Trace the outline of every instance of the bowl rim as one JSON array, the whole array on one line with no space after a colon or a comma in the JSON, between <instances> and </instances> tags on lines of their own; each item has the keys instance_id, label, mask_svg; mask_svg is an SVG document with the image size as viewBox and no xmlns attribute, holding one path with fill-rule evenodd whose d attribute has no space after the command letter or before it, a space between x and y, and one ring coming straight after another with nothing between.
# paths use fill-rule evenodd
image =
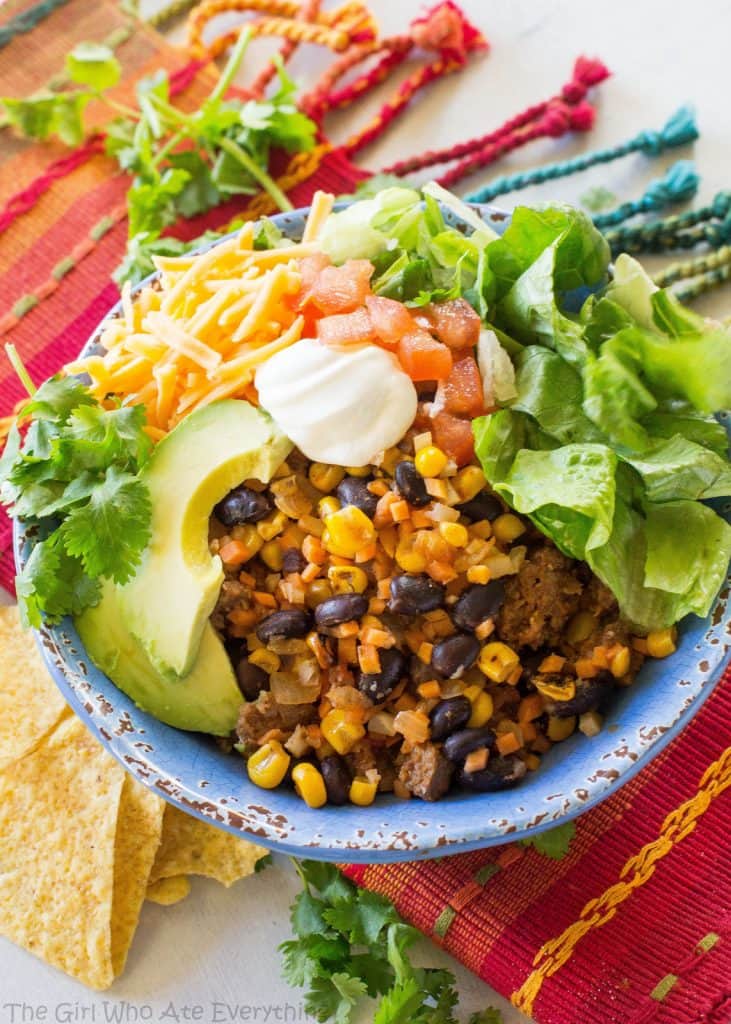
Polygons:
<instances>
[{"instance_id":1,"label":"bowl rim","mask_svg":"<svg viewBox=\"0 0 731 1024\"><path fill-rule=\"evenodd\" d=\"M620 789L674 740L706 701L731 661L731 609L727 605L731 580L731 570L707 620L693 619L694 632L705 631L694 646L696 665L688 651L676 667L678 674L688 675L675 684L683 687L669 719L665 708L655 710L659 720L641 727L632 741L619 735L613 752L605 750L606 769L596 768L601 746L597 745L593 776L581 780L585 787L551 795L555 803L540 808L523 807L511 818L488 817L491 806L506 802L495 797L513 793L519 803L530 805L530 799L519 801L523 786L497 794L455 794L432 804L381 796L371 808L327 808L314 812L282 791L255 790L256 801L244 807L234 795L214 797L214 785L202 779L196 786L157 762L154 748L146 738L151 731L180 736L180 731L164 725L141 710L90 662L70 619L35 631L37 644L54 681L76 713L107 750L142 783L185 812L276 851L320 860L380 863L429 858L481 849L532 836L578 817ZM15 519L12 525L16 566L23 564L33 532ZM103 326L122 309L121 299L105 315L84 344L82 352L93 350ZM270 218L286 231L290 219L301 229L309 206ZM556 750L553 761L562 761L561 755L598 742L577 735ZM417 808L417 815L408 812L409 826L395 820L373 824L392 808ZM483 205L477 211L501 227L508 214ZM192 251L202 253L237 233L231 232ZM156 271L132 288L133 296L159 276ZM663 662L652 664L657 685L664 679ZM458 227L469 226L445 209L446 220ZM342 828L327 827L334 816ZM610 726L601 733L606 747ZM253 786L241 771L244 788ZM109 700L109 687L121 710ZM459 824L444 823L456 815ZM195 760L182 771L195 768Z\"/></svg>"}]
</instances>

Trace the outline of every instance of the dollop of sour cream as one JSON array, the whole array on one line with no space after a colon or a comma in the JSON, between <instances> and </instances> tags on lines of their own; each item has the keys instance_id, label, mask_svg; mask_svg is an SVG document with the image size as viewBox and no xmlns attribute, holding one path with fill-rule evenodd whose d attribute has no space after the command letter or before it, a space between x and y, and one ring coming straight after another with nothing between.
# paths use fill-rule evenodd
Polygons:
<instances>
[{"instance_id":1,"label":"dollop of sour cream","mask_svg":"<svg viewBox=\"0 0 731 1024\"><path fill-rule=\"evenodd\" d=\"M364 466L380 452L396 444L408 430L416 414L417 396L413 383L403 371L394 355L372 344L352 345L338 347L325 345L315 339L305 338L273 356L257 370L255 381L261 406L268 411L287 435L306 456L315 461L344 466Z\"/></svg>"}]
</instances>

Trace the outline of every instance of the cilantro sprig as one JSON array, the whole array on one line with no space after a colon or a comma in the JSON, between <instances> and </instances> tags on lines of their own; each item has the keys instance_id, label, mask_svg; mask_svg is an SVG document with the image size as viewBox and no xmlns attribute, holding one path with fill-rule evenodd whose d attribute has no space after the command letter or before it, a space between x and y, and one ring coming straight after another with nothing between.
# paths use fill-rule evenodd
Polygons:
<instances>
[{"instance_id":1,"label":"cilantro sprig","mask_svg":"<svg viewBox=\"0 0 731 1024\"><path fill-rule=\"evenodd\" d=\"M176 242L162 233L181 217L189 218L212 208L234 195L250 195L263 188L282 211L293 208L268 171L271 149L278 148L291 152L312 149L317 125L295 106L296 85L277 62L278 85L269 97L259 100L224 99L243 59L252 34L242 32L215 87L197 110L185 112L171 104L169 76L163 70L136 83L136 107L126 106L109 94L121 79L121 66L110 49L100 43L79 43L66 58L66 71L71 87L61 92L42 92L25 99L3 97L4 121L26 137L42 140L55 136L68 145L76 145L85 138L84 112L92 99L104 103L116 116L106 125L105 151L116 159L121 169L134 175L127 197L129 236L127 255L115 274L115 280L137 282L153 270L152 255L176 253Z\"/></svg>"},{"instance_id":2,"label":"cilantro sprig","mask_svg":"<svg viewBox=\"0 0 731 1024\"><path fill-rule=\"evenodd\" d=\"M293 986L305 988L305 1010L319 1021L337 1024L351 1024L356 1010L367 996L379 1002L373 1017L374 1024L456 1024L454 1011L458 1001L454 976L447 970L414 966L409 957L409 950L421 936L416 929L406 924L389 901L375 893L357 888L332 865L313 861L294 861L304 887L291 908L291 923L295 937L279 946L283 956L283 977ZM491 1008L472 1016L469 1024L500 1024L500 1012Z\"/></svg>"},{"instance_id":3,"label":"cilantro sprig","mask_svg":"<svg viewBox=\"0 0 731 1024\"><path fill-rule=\"evenodd\" d=\"M31 396L17 419L27 425L24 438L16 424L11 428L0 463L0 500L15 518L33 521L39 538L15 583L22 617L27 626L39 626L43 614L52 623L67 614L75 614L98 602L102 577L124 584L134 573L150 535L151 506L148 490L138 473L149 457L151 443L145 431L144 407L104 409L77 378L53 377L36 391L15 352L9 345L9 356Z\"/></svg>"}]
</instances>

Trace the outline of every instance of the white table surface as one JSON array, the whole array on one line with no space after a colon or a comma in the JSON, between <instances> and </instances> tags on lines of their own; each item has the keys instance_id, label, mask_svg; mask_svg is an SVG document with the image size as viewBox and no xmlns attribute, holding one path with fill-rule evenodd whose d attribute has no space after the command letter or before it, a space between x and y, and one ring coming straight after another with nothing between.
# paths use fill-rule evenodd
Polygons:
<instances>
[{"instance_id":1,"label":"white table surface","mask_svg":"<svg viewBox=\"0 0 731 1024\"><path fill-rule=\"evenodd\" d=\"M433 85L384 139L359 156L365 166L375 169L411 152L458 141L493 128L525 106L554 94L568 78L576 55L601 56L615 76L601 86L596 127L588 139L539 142L500 162L499 174L566 157L584 148L611 145L641 130L660 127L675 108L688 100L696 106L702 137L693 149L703 180L699 201L705 201L720 189L730 187L728 84L728 39L731 32L731 8L725 0L699 0L682 14L662 0L616 0L610 5L579 0L461 0L464 9L493 43L490 55L476 60L466 71ZM209 881L195 880L190 898L172 909L146 905L125 974L108 993L97 996L4 941L0 941L0 1024L92 1024L198 1020L206 1024L306 1021L300 994L280 980L277 944L289 936L288 907L299 886L287 859L277 857L268 870L227 890ZM555 198L574 200L594 184L604 184L622 200L638 196L646 183L686 151L651 162L639 157L518 195L520 202ZM450 966L457 975L463 1015L492 1004L503 1009L505 1024L518 1024L527 1020L479 980L425 940L423 961ZM386 34L400 31L421 7L417 0L369 0ZM298 78L309 81L323 65L321 50L300 51L292 66ZM716 316L731 313L731 293L728 287L700 301L696 308ZM334 138L348 131L348 116L338 116L327 123ZM361 124L377 104L376 99L355 115ZM160 0L142 0L143 13L161 7ZM486 173L468 184L475 187L490 177ZM518 200L511 195L502 202L508 209ZM181 28L172 28L170 38L180 39Z\"/></svg>"}]
</instances>

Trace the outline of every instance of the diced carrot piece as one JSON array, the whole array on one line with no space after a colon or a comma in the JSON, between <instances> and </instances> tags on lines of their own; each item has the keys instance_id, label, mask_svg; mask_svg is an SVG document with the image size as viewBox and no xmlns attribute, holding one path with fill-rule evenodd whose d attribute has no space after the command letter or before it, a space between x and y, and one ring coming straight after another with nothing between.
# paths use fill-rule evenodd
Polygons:
<instances>
[{"instance_id":1,"label":"diced carrot piece","mask_svg":"<svg viewBox=\"0 0 731 1024\"><path fill-rule=\"evenodd\" d=\"M410 508L408 504L405 500L398 500L390 504L389 510L393 521L398 523L403 522L410 517Z\"/></svg>"},{"instance_id":2,"label":"diced carrot piece","mask_svg":"<svg viewBox=\"0 0 731 1024\"><path fill-rule=\"evenodd\" d=\"M277 604L273 595L265 591L253 591L253 597L256 603L264 607L272 608L276 608Z\"/></svg>"},{"instance_id":3,"label":"diced carrot piece","mask_svg":"<svg viewBox=\"0 0 731 1024\"><path fill-rule=\"evenodd\" d=\"M340 267L326 266L321 271L309 289L308 300L320 309L325 316L353 311L362 306L370 290L370 281L374 268L368 260L349 260Z\"/></svg>"},{"instance_id":4,"label":"diced carrot piece","mask_svg":"<svg viewBox=\"0 0 731 1024\"><path fill-rule=\"evenodd\" d=\"M368 313L365 309L358 309L353 312L327 316L317 321L316 327L317 337L322 343L335 346L373 342L375 337Z\"/></svg>"},{"instance_id":5,"label":"diced carrot piece","mask_svg":"<svg viewBox=\"0 0 731 1024\"><path fill-rule=\"evenodd\" d=\"M497 737L496 746L499 752L503 755L507 755L515 752L520 749L520 741L514 733L509 732Z\"/></svg>"},{"instance_id":6,"label":"diced carrot piece","mask_svg":"<svg viewBox=\"0 0 731 1024\"><path fill-rule=\"evenodd\" d=\"M310 583L319 576L322 570L322 565L310 561L300 575L304 583Z\"/></svg>"},{"instance_id":7,"label":"diced carrot piece","mask_svg":"<svg viewBox=\"0 0 731 1024\"><path fill-rule=\"evenodd\" d=\"M448 377L452 367L452 355L448 348L425 331L417 329L403 336L398 344L397 355L402 367L413 381L442 380Z\"/></svg>"},{"instance_id":8,"label":"diced carrot piece","mask_svg":"<svg viewBox=\"0 0 731 1024\"><path fill-rule=\"evenodd\" d=\"M406 306L395 300L380 296L371 295L366 298L365 303L379 342L388 347L393 348L404 335L414 331L416 326L412 315Z\"/></svg>"},{"instance_id":9,"label":"diced carrot piece","mask_svg":"<svg viewBox=\"0 0 731 1024\"><path fill-rule=\"evenodd\" d=\"M366 674L378 674L381 670L380 656L377 648L371 644L361 644L358 648L357 654L359 666L362 672Z\"/></svg>"},{"instance_id":10,"label":"diced carrot piece","mask_svg":"<svg viewBox=\"0 0 731 1024\"><path fill-rule=\"evenodd\" d=\"M523 698L520 703L518 710L518 721L521 725L531 722L543 713L543 699L540 694L534 693Z\"/></svg>"},{"instance_id":11,"label":"diced carrot piece","mask_svg":"<svg viewBox=\"0 0 731 1024\"><path fill-rule=\"evenodd\" d=\"M464 767L465 772L472 773L472 772L481 771L487 766L489 753L487 747L482 747L470 752L465 760Z\"/></svg>"},{"instance_id":12,"label":"diced carrot piece","mask_svg":"<svg viewBox=\"0 0 731 1024\"><path fill-rule=\"evenodd\" d=\"M576 661L575 666L577 674L580 678L591 678L599 674L599 669L592 659L588 658L581 658Z\"/></svg>"},{"instance_id":13,"label":"diced carrot piece","mask_svg":"<svg viewBox=\"0 0 731 1024\"><path fill-rule=\"evenodd\" d=\"M309 534L304 540L302 544L302 552L305 558L309 562L318 565L322 565L328 559L328 554L324 547L320 538ZM305 578L303 573L303 579Z\"/></svg>"},{"instance_id":14,"label":"diced carrot piece","mask_svg":"<svg viewBox=\"0 0 731 1024\"><path fill-rule=\"evenodd\" d=\"M245 563L251 556L251 552L243 541L231 540L222 546L219 550L219 555L223 563L229 566L235 566Z\"/></svg>"},{"instance_id":15,"label":"diced carrot piece","mask_svg":"<svg viewBox=\"0 0 731 1024\"><path fill-rule=\"evenodd\" d=\"M417 687L417 691L420 697L425 700L432 699L439 699L441 695L441 688L439 682L436 680L430 680L421 684Z\"/></svg>"},{"instance_id":16,"label":"diced carrot piece","mask_svg":"<svg viewBox=\"0 0 731 1024\"><path fill-rule=\"evenodd\" d=\"M447 380L440 382L434 402L438 408L454 414L475 417L483 414L485 410L483 385L479 369L475 360L471 354L456 360Z\"/></svg>"},{"instance_id":17,"label":"diced carrot piece","mask_svg":"<svg viewBox=\"0 0 731 1024\"><path fill-rule=\"evenodd\" d=\"M478 340L481 324L479 316L465 299L459 298L425 306L425 312L440 340L452 349L463 349L475 346Z\"/></svg>"},{"instance_id":18,"label":"diced carrot piece","mask_svg":"<svg viewBox=\"0 0 731 1024\"><path fill-rule=\"evenodd\" d=\"M446 411L439 411L430 422L435 444L460 466L468 464L474 458L474 440L470 420L461 419Z\"/></svg>"},{"instance_id":19,"label":"diced carrot piece","mask_svg":"<svg viewBox=\"0 0 731 1024\"><path fill-rule=\"evenodd\" d=\"M544 673L556 673L561 671L566 661L565 657L552 653L543 659L539 666L539 672Z\"/></svg>"}]
</instances>

